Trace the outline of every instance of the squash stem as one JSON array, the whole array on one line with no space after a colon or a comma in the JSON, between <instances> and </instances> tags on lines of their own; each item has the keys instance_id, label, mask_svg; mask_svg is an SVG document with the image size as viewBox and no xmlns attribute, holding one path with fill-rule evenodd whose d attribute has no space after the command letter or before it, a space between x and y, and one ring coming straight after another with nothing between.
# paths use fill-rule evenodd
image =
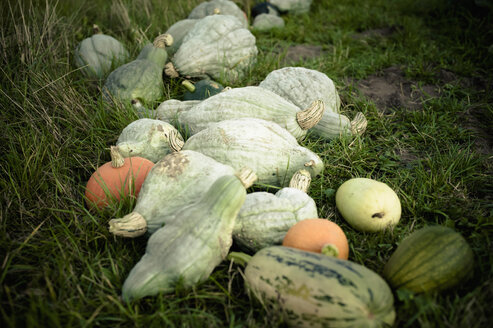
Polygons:
<instances>
[{"instance_id":1,"label":"squash stem","mask_svg":"<svg viewBox=\"0 0 493 328\"><path fill-rule=\"evenodd\" d=\"M307 170L301 169L294 174L291 179L289 185L290 188L295 188L307 193L308 190L311 182L311 176L309 172Z\"/></svg>"},{"instance_id":2,"label":"squash stem","mask_svg":"<svg viewBox=\"0 0 493 328\"><path fill-rule=\"evenodd\" d=\"M153 46L157 48L163 48L163 50L166 46L170 46L172 45L174 40L173 39L172 35L167 33L165 33L156 37L153 42Z\"/></svg>"},{"instance_id":3,"label":"squash stem","mask_svg":"<svg viewBox=\"0 0 493 328\"><path fill-rule=\"evenodd\" d=\"M131 212L133 213L128 214L122 218L118 219L113 219L109 221L109 231L117 236L133 238L143 235L147 230L147 223L144 217L140 214L136 212Z\"/></svg>"},{"instance_id":4,"label":"squash stem","mask_svg":"<svg viewBox=\"0 0 493 328\"><path fill-rule=\"evenodd\" d=\"M325 107L325 103L321 100L315 100L310 106L310 107L304 110L297 112L296 117L298 123L303 130L309 129L316 125L322 118Z\"/></svg>"},{"instance_id":5,"label":"squash stem","mask_svg":"<svg viewBox=\"0 0 493 328\"><path fill-rule=\"evenodd\" d=\"M358 112L355 116L353 120L351 122L351 133L354 135L362 135L365 131L367 127L367 120L363 113L362 112Z\"/></svg>"},{"instance_id":6,"label":"squash stem","mask_svg":"<svg viewBox=\"0 0 493 328\"><path fill-rule=\"evenodd\" d=\"M249 168L241 168L240 171L235 174L246 189L252 186L255 181L257 180L257 176L255 172L251 169Z\"/></svg>"},{"instance_id":7,"label":"squash stem","mask_svg":"<svg viewBox=\"0 0 493 328\"><path fill-rule=\"evenodd\" d=\"M340 254L339 253L338 247L332 244L325 244L321 249L321 253L327 256L332 257L336 257Z\"/></svg>"},{"instance_id":8,"label":"squash stem","mask_svg":"<svg viewBox=\"0 0 493 328\"><path fill-rule=\"evenodd\" d=\"M111 146L110 149L111 162L111 166L114 168L119 168L123 166L125 162L125 160L123 156L120 152L118 146Z\"/></svg>"},{"instance_id":9,"label":"squash stem","mask_svg":"<svg viewBox=\"0 0 493 328\"><path fill-rule=\"evenodd\" d=\"M93 24L93 34L102 34L102 32L98 25L97 24Z\"/></svg>"},{"instance_id":10,"label":"squash stem","mask_svg":"<svg viewBox=\"0 0 493 328\"><path fill-rule=\"evenodd\" d=\"M177 78L179 77L179 73L176 70L172 62L168 62L165 66L165 73L168 77L173 78Z\"/></svg>"},{"instance_id":11,"label":"squash stem","mask_svg":"<svg viewBox=\"0 0 493 328\"><path fill-rule=\"evenodd\" d=\"M227 258L228 258L228 260L236 262L241 265L244 266L251 260L252 256L242 252L230 252Z\"/></svg>"},{"instance_id":12,"label":"squash stem","mask_svg":"<svg viewBox=\"0 0 493 328\"><path fill-rule=\"evenodd\" d=\"M196 89L194 85L188 80L184 80L182 83L182 84L188 91L192 93L195 92Z\"/></svg>"},{"instance_id":13,"label":"squash stem","mask_svg":"<svg viewBox=\"0 0 493 328\"><path fill-rule=\"evenodd\" d=\"M168 142L171 149L176 152L181 150L183 148L184 144L184 142L179 134L177 130L172 129L172 130L169 131L169 138Z\"/></svg>"}]
</instances>

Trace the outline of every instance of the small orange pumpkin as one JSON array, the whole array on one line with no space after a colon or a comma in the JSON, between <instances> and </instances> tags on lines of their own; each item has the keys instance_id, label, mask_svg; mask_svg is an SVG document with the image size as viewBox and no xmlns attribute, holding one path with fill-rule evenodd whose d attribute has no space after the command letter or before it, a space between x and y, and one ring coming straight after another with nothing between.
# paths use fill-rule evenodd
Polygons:
<instances>
[{"instance_id":1,"label":"small orange pumpkin","mask_svg":"<svg viewBox=\"0 0 493 328\"><path fill-rule=\"evenodd\" d=\"M111 162L108 162L98 168L92 175L88 181L85 192L86 203L91 207L95 207L102 208L108 206L110 201L115 200L120 200L122 195L126 196L130 194L137 197L143 183L148 173L155 163L145 158L139 157L134 157L124 158L120 153L117 146L111 146Z\"/></svg>"},{"instance_id":2,"label":"small orange pumpkin","mask_svg":"<svg viewBox=\"0 0 493 328\"><path fill-rule=\"evenodd\" d=\"M338 258L348 260L349 248L347 238L342 229L335 223L326 219L318 218L300 220L290 228L284 237L282 245L285 246L313 252L322 253L329 256L333 256Z\"/></svg>"}]
</instances>

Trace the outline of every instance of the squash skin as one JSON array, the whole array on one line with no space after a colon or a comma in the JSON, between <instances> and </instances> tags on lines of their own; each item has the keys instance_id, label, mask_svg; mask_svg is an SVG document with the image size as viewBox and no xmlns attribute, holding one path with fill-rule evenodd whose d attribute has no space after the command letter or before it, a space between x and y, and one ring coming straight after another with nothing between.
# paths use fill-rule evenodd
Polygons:
<instances>
[{"instance_id":1,"label":"squash skin","mask_svg":"<svg viewBox=\"0 0 493 328\"><path fill-rule=\"evenodd\" d=\"M179 139L183 141L183 139L177 130L169 123L158 120L143 118L135 121L126 126L121 133L116 144L118 147L121 154L125 157L138 156L146 158L155 163L157 162L166 155L174 151L170 145L169 139L173 130Z\"/></svg>"},{"instance_id":2,"label":"squash skin","mask_svg":"<svg viewBox=\"0 0 493 328\"><path fill-rule=\"evenodd\" d=\"M231 236L235 218L246 197L246 190L242 183L236 176L229 175L218 178L198 202L179 211L177 215L180 220L167 224L152 235L148 242L145 254L130 272L123 285L122 296L125 301L155 295L160 292L167 293L173 292L176 285L180 278L184 287L188 288L207 279L214 269L227 255L232 242Z\"/></svg>"},{"instance_id":3,"label":"squash skin","mask_svg":"<svg viewBox=\"0 0 493 328\"><path fill-rule=\"evenodd\" d=\"M321 173L324 165L320 157L310 150L299 145L296 140L289 132L273 122L260 119L248 118L227 120L216 123L192 136L186 141L183 150L193 150L198 151L238 170L246 163L257 173L259 183L280 186L287 186L292 175L297 171L304 168L309 171L312 178Z\"/></svg>"},{"instance_id":4,"label":"squash skin","mask_svg":"<svg viewBox=\"0 0 493 328\"><path fill-rule=\"evenodd\" d=\"M140 235L145 233L152 234L165 224L169 224L176 218L175 213L181 209L199 200L202 194L221 176L234 174L234 170L230 166L224 165L198 152L188 150L168 154L153 167L143 184L133 212L128 214L137 213L145 219L147 227ZM121 228L117 228L118 223L123 219L112 219L110 223L110 231L116 234Z\"/></svg>"},{"instance_id":5,"label":"squash skin","mask_svg":"<svg viewBox=\"0 0 493 328\"><path fill-rule=\"evenodd\" d=\"M472 250L465 239L461 235L450 228L442 226L427 226L412 233L401 242L384 267L383 275L393 288L397 289L402 288L417 293L440 291L453 287L463 282L471 273L473 269L474 256Z\"/></svg>"},{"instance_id":6,"label":"squash skin","mask_svg":"<svg viewBox=\"0 0 493 328\"><path fill-rule=\"evenodd\" d=\"M292 134L296 139L301 140L306 136L307 130L302 128L297 120L297 114L301 109L278 95L266 89L254 86L247 86L249 87L235 88L220 93L212 97L206 99L189 110L183 112L178 115L178 120L181 126L186 126L192 135L197 133L202 130L217 122L230 119L247 118L256 118L274 122L278 124Z\"/></svg>"},{"instance_id":7,"label":"squash skin","mask_svg":"<svg viewBox=\"0 0 493 328\"><path fill-rule=\"evenodd\" d=\"M260 14L255 17L252 27L253 29L259 31L268 31L275 28L283 28L285 25L283 18L277 15L271 14Z\"/></svg>"},{"instance_id":8,"label":"squash skin","mask_svg":"<svg viewBox=\"0 0 493 328\"><path fill-rule=\"evenodd\" d=\"M259 192L249 193L238 215L233 232L234 242L243 249L249 252L256 252L263 248L274 245L280 245L286 233L292 225L301 220L309 218L318 217L317 207L313 199L304 192L295 188L286 187L273 194L266 192Z\"/></svg>"},{"instance_id":9,"label":"squash skin","mask_svg":"<svg viewBox=\"0 0 493 328\"><path fill-rule=\"evenodd\" d=\"M102 79L110 72L113 66L118 66L128 60L129 54L123 44L111 36L103 34L94 34L94 35L81 41L77 46L74 53L74 59L77 67L85 67L81 70L87 77L91 78Z\"/></svg>"},{"instance_id":10,"label":"squash skin","mask_svg":"<svg viewBox=\"0 0 493 328\"><path fill-rule=\"evenodd\" d=\"M249 261L245 271L245 280L250 291L259 299L281 313L286 324L291 327L391 327L395 320L395 313L392 293L388 285L379 275L365 267L356 263L319 254L281 246L272 246L263 249L256 253Z\"/></svg>"},{"instance_id":11,"label":"squash skin","mask_svg":"<svg viewBox=\"0 0 493 328\"><path fill-rule=\"evenodd\" d=\"M166 48L169 57L172 57L180 47L186 34L193 28L199 19L184 19L175 23L169 27L166 33L172 35L173 39L173 44Z\"/></svg>"},{"instance_id":12,"label":"squash skin","mask_svg":"<svg viewBox=\"0 0 493 328\"><path fill-rule=\"evenodd\" d=\"M235 82L242 78L255 62L258 51L255 44L256 40L252 33L241 24L235 17L227 15L214 15L207 16L198 21L185 37L180 47L173 57L172 62L175 70L182 76L199 77L203 78L208 76L217 81L224 83ZM169 76L169 69L164 70Z\"/></svg>"},{"instance_id":13,"label":"squash skin","mask_svg":"<svg viewBox=\"0 0 493 328\"><path fill-rule=\"evenodd\" d=\"M197 82L193 85L195 89L194 91L187 90L184 95L184 100L186 101L199 100L203 100L220 93L224 90L224 87L219 83L208 79L204 79Z\"/></svg>"},{"instance_id":14,"label":"squash skin","mask_svg":"<svg viewBox=\"0 0 493 328\"><path fill-rule=\"evenodd\" d=\"M233 1L227 0L212 0L210 1L206 1L196 6L189 14L188 19L200 19L210 15L214 15L218 14L235 16L245 29L248 27L248 21L246 15Z\"/></svg>"},{"instance_id":15,"label":"squash skin","mask_svg":"<svg viewBox=\"0 0 493 328\"><path fill-rule=\"evenodd\" d=\"M270 0L269 2L274 5L278 7L281 11L290 13L291 14L300 14L309 12L312 0Z\"/></svg>"}]
</instances>

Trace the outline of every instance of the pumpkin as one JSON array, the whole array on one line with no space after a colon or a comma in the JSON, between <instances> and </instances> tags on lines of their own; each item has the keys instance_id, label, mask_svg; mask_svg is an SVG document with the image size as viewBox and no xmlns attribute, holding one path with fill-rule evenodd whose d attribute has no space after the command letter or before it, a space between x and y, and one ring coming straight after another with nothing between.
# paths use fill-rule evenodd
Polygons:
<instances>
[{"instance_id":1,"label":"pumpkin","mask_svg":"<svg viewBox=\"0 0 493 328\"><path fill-rule=\"evenodd\" d=\"M257 118L272 121L277 123L291 133L296 139L300 140L304 138L308 130L318 123L323 114L324 108L324 104L316 99L306 109L302 110L288 101L274 93L266 89L254 86L239 88L234 88L220 93L206 99L194 106L189 110L179 113L177 117L180 125L186 127L192 135L202 130L215 123L223 120L241 118Z\"/></svg>"},{"instance_id":2,"label":"pumpkin","mask_svg":"<svg viewBox=\"0 0 493 328\"><path fill-rule=\"evenodd\" d=\"M184 38L190 30L191 30L198 20L199 19L184 19L179 21L178 21L169 27L165 33L171 35L173 39L173 44L165 48L167 52L169 57L173 56L182 44Z\"/></svg>"},{"instance_id":3,"label":"pumpkin","mask_svg":"<svg viewBox=\"0 0 493 328\"><path fill-rule=\"evenodd\" d=\"M309 12L312 0L269 0L269 3L278 7L280 11L285 12L292 14L300 14Z\"/></svg>"},{"instance_id":4,"label":"pumpkin","mask_svg":"<svg viewBox=\"0 0 493 328\"><path fill-rule=\"evenodd\" d=\"M323 115L319 122L309 131L310 135L322 138L328 140L338 138L345 136L357 136L362 135L366 131L367 125L367 120L363 113L359 112L355 115L352 121L345 115L328 111L324 111Z\"/></svg>"},{"instance_id":5,"label":"pumpkin","mask_svg":"<svg viewBox=\"0 0 493 328\"><path fill-rule=\"evenodd\" d=\"M74 53L74 60L77 67L89 78L102 79L110 72L112 68L120 65L127 61L129 57L129 53L121 42L114 38L108 35L102 34L98 26L94 25L94 35L81 41L77 46Z\"/></svg>"},{"instance_id":6,"label":"pumpkin","mask_svg":"<svg viewBox=\"0 0 493 328\"><path fill-rule=\"evenodd\" d=\"M278 313L288 327L391 327L395 320L394 300L391 290L383 278L371 270L359 264L349 261L288 247L278 246L272 246L263 249L256 253L248 262L244 275L248 289L266 308Z\"/></svg>"},{"instance_id":7,"label":"pumpkin","mask_svg":"<svg viewBox=\"0 0 493 328\"><path fill-rule=\"evenodd\" d=\"M310 218L295 223L287 232L283 240L282 245L287 247L291 247L307 251L314 252L336 257L347 261L349 253L349 248L347 238L344 232L339 225L326 219L318 218Z\"/></svg>"},{"instance_id":8,"label":"pumpkin","mask_svg":"<svg viewBox=\"0 0 493 328\"><path fill-rule=\"evenodd\" d=\"M180 220L169 223L157 231L149 238L144 256L131 270L123 285L122 292L123 299L127 301L157 294L173 292L178 281L183 287L188 288L207 279L214 269L227 255L232 242L232 231L236 217L246 197L246 190L255 179L255 175L250 169L240 171L237 175L225 175L216 180L203 194L199 201L190 206L183 207L177 214Z\"/></svg>"},{"instance_id":9,"label":"pumpkin","mask_svg":"<svg viewBox=\"0 0 493 328\"><path fill-rule=\"evenodd\" d=\"M163 69L168 57L165 46L172 44L172 38L168 35L164 34L157 37L152 44L146 45L141 51L136 59L122 66L111 72L107 79L103 88L103 93L106 100L120 102L124 104L131 104L131 102L137 100L144 104L153 104L164 97L164 86L162 76Z\"/></svg>"},{"instance_id":10,"label":"pumpkin","mask_svg":"<svg viewBox=\"0 0 493 328\"><path fill-rule=\"evenodd\" d=\"M365 178L354 178L344 182L336 191L336 207L344 218L351 226L357 230L365 232L375 232L394 227L399 222L401 215L401 205L400 200L395 191L386 184L376 180Z\"/></svg>"},{"instance_id":11,"label":"pumpkin","mask_svg":"<svg viewBox=\"0 0 493 328\"><path fill-rule=\"evenodd\" d=\"M177 120L178 116L181 112L190 110L194 106L201 102L198 100L194 100L182 101L175 99L168 99L170 100L163 101L155 110L144 108L137 110L137 115L142 118L150 118L157 119L168 122L174 125L178 125Z\"/></svg>"},{"instance_id":12,"label":"pumpkin","mask_svg":"<svg viewBox=\"0 0 493 328\"><path fill-rule=\"evenodd\" d=\"M204 17L197 22L184 38L182 44L169 63L165 67L166 76L172 77L185 76L206 78L207 77L223 82L230 83L237 81L243 77L255 62L258 51L255 44L256 40L252 33L242 25L238 19L229 15L214 15Z\"/></svg>"},{"instance_id":13,"label":"pumpkin","mask_svg":"<svg viewBox=\"0 0 493 328\"><path fill-rule=\"evenodd\" d=\"M116 144L121 154L125 157L137 156L146 158L155 163L163 157L171 152L180 150L183 143L183 139L179 132L169 123L154 119L142 118L131 123L124 128L119 136Z\"/></svg>"},{"instance_id":14,"label":"pumpkin","mask_svg":"<svg viewBox=\"0 0 493 328\"><path fill-rule=\"evenodd\" d=\"M109 220L109 231L116 235L124 237L137 237L146 233L151 234L160 228L176 219L181 220L175 216L177 211L199 200L203 193L219 178L225 175L232 175L235 171L230 166L224 165L200 153L189 150L171 153L162 158L149 173L138 197L133 211L122 218Z\"/></svg>"},{"instance_id":15,"label":"pumpkin","mask_svg":"<svg viewBox=\"0 0 493 328\"><path fill-rule=\"evenodd\" d=\"M212 125L192 136L186 141L183 150L194 150L202 153L224 164L232 166L235 170L239 170L246 162L257 173L259 183L277 186L286 186L295 172L304 168L314 177L321 173L324 165L319 156L307 148L300 146L295 138L286 130L274 122L252 118L242 118L222 121Z\"/></svg>"},{"instance_id":16,"label":"pumpkin","mask_svg":"<svg viewBox=\"0 0 493 328\"><path fill-rule=\"evenodd\" d=\"M183 99L186 101L193 100L203 100L219 93L225 89L220 83L213 81L209 79L203 79L195 83L193 83L188 80L183 81L182 84L187 90L184 95Z\"/></svg>"},{"instance_id":17,"label":"pumpkin","mask_svg":"<svg viewBox=\"0 0 493 328\"><path fill-rule=\"evenodd\" d=\"M210 15L215 15L219 14L224 15L229 15L233 16L238 19L238 20L244 28L248 28L248 21L246 15L233 1L227 0L212 0L210 1L206 1L201 3L192 10L189 15L187 19L200 19Z\"/></svg>"},{"instance_id":18,"label":"pumpkin","mask_svg":"<svg viewBox=\"0 0 493 328\"><path fill-rule=\"evenodd\" d=\"M474 255L467 241L457 232L450 228L442 226L427 226L414 232L402 240L384 267L383 276L394 289L406 289L416 293L440 291L462 284L471 274L473 269Z\"/></svg>"},{"instance_id":19,"label":"pumpkin","mask_svg":"<svg viewBox=\"0 0 493 328\"><path fill-rule=\"evenodd\" d=\"M144 181L148 173L155 164L150 161L141 157L136 157L124 158L119 152L117 147L111 146L111 161L104 164L97 169L91 176L87 183L85 190L85 199L88 206L91 207L103 208L109 205L111 201L120 200L122 196L126 196L130 195L137 197Z\"/></svg>"},{"instance_id":20,"label":"pumpkin","mask_svg":"<svg viewBox=\"0 0 493 328\"><path fill-rule=\"evenodd\" d=\"M261 31L268 31L274 28L283 28L285 25L283 18L276 15L270 14L260 14L255 17L255 18L253 22L252 27L254 30Z\"/></svg>"},{"instance_id":21,"label":"pumpkin","mask_svg":"<svg viewBox=\"0 0 493 328\"><path fill-rule=\"evenodd\" d=\"M286 233L292 225L301 220L309 218L318 217L315 201L306 193L308 189L311 179L310 173L302 168L292 176L289 186L281 189L274 194L262 191L249 193L238 215L233 232L234 243L246 251L255 252L265 247L281 244Z\"/></svg>"}]
</instances>

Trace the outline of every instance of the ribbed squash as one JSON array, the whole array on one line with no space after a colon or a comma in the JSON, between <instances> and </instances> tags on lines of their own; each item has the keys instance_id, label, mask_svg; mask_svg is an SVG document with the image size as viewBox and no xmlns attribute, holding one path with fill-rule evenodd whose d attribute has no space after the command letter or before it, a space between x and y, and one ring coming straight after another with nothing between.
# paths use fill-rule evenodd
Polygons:
<instances>
[{"instance_id":1,"label":"ribbed squash","mask_svg":"<svg viewBox=\"0 0 493 328\"><path fill-rule=\"evenodd\" d=\"M144 104L153 104L161 100L164 96L164 86L162 77L162 73L168 57L165 47L167 45L172 44L172 37L166 34L157 37L152 44L146 45L141 51L137 59L119 67L110 74L106 80L103 90L105 98L110 101L115 101L130 105L132 101L139 101Z\"/></svg>"},{"instance_id":2,"label":"ribbed squash","mask_svg":"<svg viewBox=\"0 0 493 328\"><path fill-rule=\"evenodd\" d=\"M317 154L306 148L299 145L295 138L286 130L274 122L252 118L242 118L244 119L227 120L216 123L192 136L186 141L183 150L194 150L202 153L224 164L229 165L237 170L247 163L257 174L259 183L277 186L287 186L291 178L296 171L304 168L314 177L321 173L323 169L323 162Z\"/></svg>"},{"instance_id":3,"label":"ribbed squash","mask_svg":"<svg viewBox=\"0 0 493 328\"><path fill-rule=\"evenodd\" d=\"M176 284L180 281L183 287L190 287L207 279L214 269L227 255L232 242L232 231L236 217L246 197L246 188L250 186L255 177L251 170L245 170L240 172L238 176L232 175L223 176L217 180L203 193L203 197L195 204L182 208L177 215L180 219L167 224L152 235L148 241L146 253L130 272L124 283L122 291L123 299L127 301L161 293L169 293L174 291Z\"/></svg>"},{"instance_id":4,"label":"ribbed squash","mask_svg":"<svg viewBox=\"0 0 493 328\"><path fill-rule=\"evenodd\" d=\"M137 156L146 158L155 163L161 159L166 155L174 151L179 151L183 143L183 139L177 130L169 123L159 120L143 118L135 121L126 126L121 133L116 144L120 152L124 157Z\"/></svg>"},{"instance_id":5,"label":"ribbed squash","mask_svg":"<svg viewBox=\"0 0 493 328\"><path fill-rule=\"evenodd\" d=\"M165 32L173 37L173 44L165 48L168 54L170 58L173 56L182 44L184 38L187 34L193 27L199 19L184 19L175 23Z\"/></svg>"},{"instance_id":6,"label":"ribbed squash","mask_svg":"<svg viewBox=\"0 0 493 328\"><path fill-rule=\"evenodd\" d=\"M245 202L238 215L233 232L234 243L243 249L250 252L255 252L265 247L275 245L280 245L288 230L297 222L305 219L318 217L317 208L314 200L306 193L308 189L311 179L310 173L303 169L294 174L288 187L283 188L274 194L266 192L254 192L247 195Z\"/></svg>"},{"instance_id":7,"label":"ribbed squash","mask_svg":"<svg viewBox=\"0 0 493 328\"><path fill-rule=\"evenodd\" d=\"M391 327L395 320L395 314L392 291L387 284L379 275L365 267L353 262L319 254L281 246L272 246L263 249L256 253L248 262L245 272L245 280L250 291L262 302L274 310L279 312L287 325L293 327Z\"/></svg>"},{"instance_id":8,"label":"ribbed squash","mask_svg":"<svg viewBox=\"0 0 493 328\"><path fill-rule=\"evenodd\" d=\"M178 125L178 116L181 112L190 110L194 106L201 102L198 100L181 101L176 99L170 99L161 103L155 110L144 108L143 107L137 111L137 115L142 118L148 118L157 119L168 122L174 125Z\"/></svg>"},{"instance_id":9,"label":"ribbed squash","mask_svg":"<svg viewBox=\"0 0 493 328\"><path fill-rule=\"evenodd\" d=\"M98 26L94 24L94 35L81 41L77 46L74 53L74 58L76 66L80 68L85 75L91 78L103 79L111 71L112 67L117 67L127 61L129 57L129 53L121 42L108 35L102 34Z\"/></svg>"},{"instance_id":10,"label":"ribbed squash","mask_svg":"<svg viewBox=\"0 0 493 328\"><path fill-rule=\"evenodd\" d=\"M194 8L189 14L188 19L200 19L210 15L216 15L218 14L235 16L245 29L248 27L248 21L246 15L233 1L227 0L212 0L203 2Z\"/></svg>"},{"instance_id":11,"label":"ribbed squash","mask_svg":"<svg viewBox=\"0 0 493 328\"><path fill-rule=\"evenodd\" d=\"M151 234L164 225L176 219L175 213L182 208L198 201L204 192L219 178L225 175L232 175L235 171L230 166L224 165L209 157L194 151L188 150L168 154L159 161L149 173L138 196L134 210L122 218L109 220L109 231L116 235L124 237L137 237L146 233Z\"/></svg>"},{"instance_id":12,"label":"ribbed squash","mask_svg":"<svg viewBox=\"0 0 493 328\"><path fill-rule=\"evenodd\" d=\"M173 57L170 63L166 64L165 73L172 78L180 76L201 77L209 77L217 81L229 83L237 81L242 78L255 62L258 50L255 44L256 40L252 33L242 25L238 19L229 15L211 15L199 20L187 34L184 38L180 47Z\"/></svg>"},{"instance_id":13,"label":"ribbed squash","mask_svg":"<svg viewBox=\"0 0 493 328\"><path fill-rule=\"evenodd\" d=\"M401 242L384 267L383 275L394 289L406 289L417 293L424 292L440 291L463 283L473 270L473 253L468 243L461 235L450 228L442 226L427 226L412 233Z\"/></svg>"},{"instance_id":14,"label":"ribbed squash","mask_svg":"<svg viewBox=\"0 0 493 328\"><path fill-rule=\"evenodd\" d=\"M189 110L178 113L178 121L181 126L186 127L189 132L193 135L217 122L230 119L247 118L256 118L275 122L288 131L298 140L303 139L309 129L318 123L323 114L324 108L324 104L316 99L306 109L302 110L288 101L274 93L263 88L252 86L247 87L235 88L220 93L204 100Z\"/></svg>"}]
</instances>

